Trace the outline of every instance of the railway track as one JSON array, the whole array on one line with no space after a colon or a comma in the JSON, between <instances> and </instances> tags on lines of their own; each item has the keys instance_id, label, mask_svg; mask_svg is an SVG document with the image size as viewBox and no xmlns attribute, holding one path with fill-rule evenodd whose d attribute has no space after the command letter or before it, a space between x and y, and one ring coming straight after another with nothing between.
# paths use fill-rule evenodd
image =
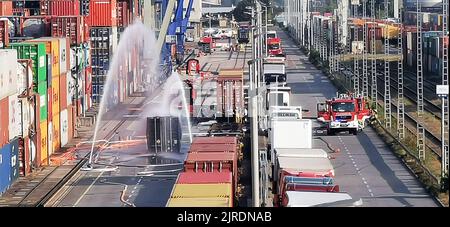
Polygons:
<instances>
[{"instance_id":1,"label":"railway track","mask_svg":"<svg viewBox=\"0 0 450 227\"><path fill-rule=\"evenodd\" d=\"M441 152L440 147L441 143L441 139L426 127L425 128L425 132L426 138L432 145L429 143L425 143L425 146L429 148L432 152L440 158L441 156ZM435 117L440 120L440 116L437 116L435 111L440 112L441 108L437 106L429 100L424 98L424 110L431 114ZM408 124L405 128L414 135L416 135L416 131L412 129L416 128L417 120L410 114L405 111L405 118ZM384 96L384 74L377 74L378 82L377 86L382 88L377 90L378 96L382 98L377 100L383 104ZM405 93L404 92L405 97L412 102L414 106L417 106L417 101L415 100L416 94L414 90L405 86L404 85ZM398 89L397 91L398 82L395 78L391 77L391 84L390 82L391 90L391 96L397 96ZM391 97L391 105L396 109L392 112L397 112L398 107L395 103L395 99ZM353 72L350 67L346 66L344 67L351 72ZM371 86L369 82L369 90L370 92ZM396 92L392 94L392 88ZM362 84L362 80L361 78L360 84Z\"/></svg>"}]
</instances>

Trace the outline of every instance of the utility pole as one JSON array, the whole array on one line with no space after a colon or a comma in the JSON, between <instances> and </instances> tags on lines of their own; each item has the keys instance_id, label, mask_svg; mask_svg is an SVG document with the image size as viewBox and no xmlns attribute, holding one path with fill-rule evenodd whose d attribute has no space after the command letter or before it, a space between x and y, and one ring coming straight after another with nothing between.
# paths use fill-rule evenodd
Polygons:
<instances>
[{"instance_id":1,"label":"utility pole","mask_svg":"<svg viewBox=\"0 0 450 227\"><path fill-rule=\"evenodd\" d=\"M448 176L449 160L449 105L448 94L442 98L442 114L441 118L442 122L441 130L442 150L441 159L442 157L442 164L441 173L442 177ZM449 43L448 34L448 0L443 0L443 40L447 39L447 41L444 41L443 50L443 67L442 80L442 84L448 89L449 84L448 83L448 47Z\"/></svg>"},{"instance_id":2,"label":"utility pole","mask_svg":"<svg viewBox=\"0 0 450 227\"><path fill-rule=\"evenodd\" d=\"M400 59L398 62L398 86L397 91L398 89L397 104L397 130L398 138L400 139L404 139L405 134L404 133L405 128L404 123L404 99L403 88L404 90L403 83L403 33L402 18L400 15L399 20L399 22L398 27L399 25L398 47L398 54L400 55Z\"/></svg>"},{"instance_id":3,"label":"utility pole","mask_svg":"<svg viewBox=\"0 0 450 227\"><path fill-rule=\"evenodd\" d=\"M258 37L253 36L253 41L252 49L255 49L255 53L253 62L255 70L253 72L255 80L254 79L255 84L251 93L251 106L250 104L251 121L252 153L251 158L252 156L252 195L253 207L259 207L261 203L260 204L259 198L260 200L259 192L260 188L259 183L259 154L258 141L259 137L258 132L258 88L260 80L259 75L261 72L256 64L260 65L260 63L255 61L261 61L261 21L261 4L256 0L256 11L258 14L254 17L255 13L254 9L252 7L252 17L256 19L256 23L254 23L252 27L258 32ZM254 20L252 19L252 23Z\"/></svg>"},{"instance_id":4,"label":"utility pole","mask_svg":"<svg viewBox=\"0 0 450 227\"><path fill-rule=\"evenodd\" d=\"M416 143L420 161L425 161L425 130L423 124L424 105L423 100L423 79L422 56L422 24L421 7L419 4L419 0L417 0L417 59L417 126L417 137Z\"/></svg>"},{"instance_id":5,"label":"utility pole","mask_svg":"<svg viewBox=\"0 0 450 227\"><path fill-rule=\"evenodd\" d=\"M369 44L368 46L367 25L367 19L366 21L367 13L367 0L363 0L363 44L364 42L363 49L363 97L367 97L369 96L368 87L368 64L367 60L368 48Z\"/></svg>"},{"instance_id":6,"label":"utility pole","mask_svg":"<svg viewBox=\"0 0 450 227\"><path fill-rule=\"evenodd\" d=\"M359 55L358 51L359 45L358 46L359 38L359 28L357 24L354 24L354 42L357 44L355 49L355 53L353 53L354 57L354 61L353 78L353 87L354 93L358 94L357 95L361 94L360 86L359 69L359 61L357 57L357 55ZM359 1L354 1L356 2L352 2L353 10L353 17L356 18L358 17L358 11ZM350 44L350 49L352 49L352 44Z\"/></svg>"},{"instance_id":7,"label":"utility pole","mask_svg":"<svg viewBox=\"0 0 450 227\"><path fill-rule=\"evenodd\" d=\"M371 79L372 77L371 86L371 95L372 107L376 115L377 113L377 85L376 64L376 58L371 59ZM376 49L375 40L376 42L375 31L377 25L375 23L375 0L371 0L371 16L372 26L370 30L371 40L371 44L370 42L371 48L371 53L374 57L376 53L375 47Z\"/></svg>"},{"instance_id":8,"label":"utility pole","mask_svg":"<svg viewBox=\"0 0 450 227\"><path fill-rule=\"evenodd\" d=\"M385 32L385 46L384 50L385 54L385 58L384 62L385 68L384 72L385 76L384 99L384 113L385 127L389 129L391 128L391 104L390 83L390 63L388 59L389 53L389 34L388 29L389 7L389 1L385 0L385 17L386 21Z\"/></svg>"}]
</instances>

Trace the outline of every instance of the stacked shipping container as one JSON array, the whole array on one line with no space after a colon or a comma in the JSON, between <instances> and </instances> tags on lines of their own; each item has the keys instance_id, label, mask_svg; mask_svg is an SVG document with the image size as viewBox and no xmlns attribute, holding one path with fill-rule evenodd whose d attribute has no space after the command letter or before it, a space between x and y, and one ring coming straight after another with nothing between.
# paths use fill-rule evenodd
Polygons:
<instances>
[{"instance_id":1,"label":"stacked shipping container","mask_svg":"<svg viewBox=\"0 0 450 227\"><path fill-rule=\"evenodd\" d=\"M35 2L9 1L0 1L0 60L2 64L0 82L0 147L1 151L0 168L9 168L0 174L0 194L17 178L18 174L27 175L37 167L51 164L50 156L68 143L74 135L74 123L77 117L92 106L92 97L94 92L98 102L102 90L102 86L114 51L117 45L118 34L117 29L123 30L130 23L131 19L141 15L140 0L41 0ZM114 103L124 100L127 94L136 90L138 82L128 77L135 73L138 63L136 57L138 48L127 56L126 71L116 86ZM96 75L93 84L92 74ZM91 58L94 64L91 69ZM91 33L93 36L91 44Z\"/></svg>"},{"instance_id":2,"label":"stacked shipping container","mask_svg":"<svg viewBox=\"0 0 450 227\"><path fill-rule=\"evenodd\" d=\"M187 207L192 206L215 207L232 207L237 190L238 184L238 160L241 153L240 146L236 137L199 137L194 139L184 165L184 172L179 174L167 204L168 207Z\"/></svg>"}]
</instances>

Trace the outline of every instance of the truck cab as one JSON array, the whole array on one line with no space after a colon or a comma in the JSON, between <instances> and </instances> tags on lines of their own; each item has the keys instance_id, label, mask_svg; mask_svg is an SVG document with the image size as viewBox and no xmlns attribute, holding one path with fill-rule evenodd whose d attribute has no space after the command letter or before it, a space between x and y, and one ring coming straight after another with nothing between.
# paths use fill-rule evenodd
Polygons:
<instances>
[{"instance_id":1,"label":"truck cab","mask_svg":"<svg viewBox=\"0 0 450 227\"><path fill-rule=\"evenodd\" d=\"M262 113L264 113L264 117L261 117L260 127L262 131L266 131L269 127L269 122L271 114L270 112L272 107L280 107L289 108L290 102L291 87L268 86L261 95L261 97L263 97L262 103L265 103L265 105L261 106L262 110L261 108Z\"/></svg>"},{"instance_id":2,"label":"truck cab","mask_svg":"<svg viewBox=\"0 0 450 227\"><path fill-rule=\"evenodd\" d=\"M281 44L281 39L277 37L278 38L268 38L267 41L267 45L269 56L284 56L284 53Z\"/></svg>"},{"instance_id":3,"label":"truck cab","mask_svg":"<svg viewBox=\"0 0 450 227\"><path fill-rule=\"evenodd\" d=\"M340 131L347 131L352 134L356 135L358 131L363 129L365 126L365 122L372 116L371 111L367 102L363 97L354 97L351 95L341 94L336 97L323 103L317 103L317 120L324 123L326 125L328 134L332 135Z\"/></svg>"}]
</instances>

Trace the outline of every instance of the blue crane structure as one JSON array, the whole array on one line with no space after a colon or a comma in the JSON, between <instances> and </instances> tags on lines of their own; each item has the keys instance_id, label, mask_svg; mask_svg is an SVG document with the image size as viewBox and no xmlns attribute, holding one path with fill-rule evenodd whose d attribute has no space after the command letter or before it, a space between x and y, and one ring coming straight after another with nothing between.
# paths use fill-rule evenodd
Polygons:
<instances>
[{"instance_id":1,"label":"blue crane structure","mask_svg":"<svg viewBox=\"0 0 450 227\"><path fill-rule=\"evenodd\" d=\"M185 34L187 30L189 20L194 0L189 0L185 15L183 17L183 12L184 0L177 0L176 4L176 8L174 16L169 25L166 35L176 36L176 58L177 59L172 59L171 53L171 43L165 43L161 51L161 62L166 72L172 72L172 64L173 60L175 60L178 65L183 61L184 57L184 50ZM162 12L166 12L167 6L169 0L162 0Z\"/></svg>"}]
</instances>

